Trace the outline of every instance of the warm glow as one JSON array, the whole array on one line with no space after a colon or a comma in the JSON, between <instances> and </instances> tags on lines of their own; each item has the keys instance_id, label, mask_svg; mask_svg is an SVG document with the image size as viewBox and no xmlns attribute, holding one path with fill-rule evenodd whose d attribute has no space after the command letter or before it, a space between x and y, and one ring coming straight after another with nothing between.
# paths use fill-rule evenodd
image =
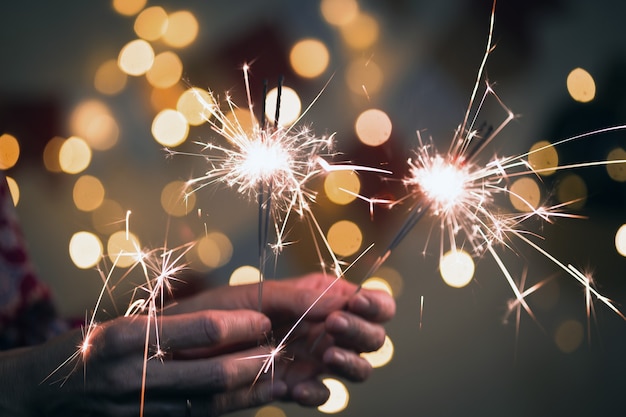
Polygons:
<instances>
[{"instance_id":1,"label":"warm glow","mask_svg":"<svg viewBox=\"0 0 626 417\"><path fill-rule=\"evenodd\" d=\"M188 194L187 191L187 184L183 181L172 181L163 188L161 194L161 204L166 213L175 217L180 217L184 216L194 209L196 202L196 197L194 193Z\"/></svg>"},{"instance_id":2,"label":"warm glow","mask_svg":"<svg viewBox=\"0 0 626 417\"><path fill-rule=\"evenodd\" d=\"M539 175L548 176L555 173L559 162L558 154L556 148L547 141L538 141L530 149L530 153L528 156L528 163L533 170L537 171Z\"/></svg>"},{"instance_id":3,"label":"warm glow","mask_svg":"<svg viewBox=\"0 0 626 417\"><path fill-rule=\"evenodd\" d=\"M259 409L254 415L254 417L287 417L287 416L283 410L278 407L269 405L270 406L265 406Z\"/></svg>"},{"instance_id":4,"label":"warm glow","mask_svg":"<svg viewBox=\"0 0 626 417\"><path fill-rule=\"evenodd\" d=\"M51 172L63 172L60 163L60 151L65 139L60 137L55 137L48 141L48 142L44 148L43 155L43 159L44 165L47 170Z\"/></svg>"},{"instance_id":5,"label":"warm glow","mask_svg":"<svg viewBox=\"0 0 626 417\"><path fill-rule=\"evenodd\" d=\"M92 233L83 231L75 233L71 238L69 245L69 252L71 260L78 268L85 269L95 267L101 259L103 254L103 246L99 238Z\"/></svg>"},{"instance_id":6,"label":"warm glow","mask_svg":"<svg viewBox=\"0 0 626 417\"><path fill-rule=\"evenodd\" d=\"M70 126L74 134L82 138L89 144L90 148L97 150L107 150L113 147L117 143L119 136L119 128L117 123L106 104L99 100L91 99L82 102L76 106L70 117Z\"/></svg>"},{"instance_id":7,"label":"warm glow","mask_svg":"<svg viewBox=\"0 0 626 417\"><path fill-rule=\"evenodd\" d=\"M595 97L596 89L595 83L593 77L585 70L581 68L576 68L570 72L567 78L567 88L570 95L574 100L583 103L592 101Z\"/></svg>"},{"instance_id":8,"label":"warm glow","mask_svg":"<svg viewBox=\"0 0 626 417\"><path fill-rule=\"evenodd\" d=\"M304 39L297 42L292 48L290 54L290 63L295 72L299 75L306 78L313 78L319 76L327 69L330 60L328 49L324 43L316 39Z\"/></svg>"},{"instance_id":9,"label":"warm glow","mask_svg":"<svg viewBox=\"0 0 626 417\"><path fill-rule=\"evenodd\" d=\"M233 247L229 238L221 232L212 232L201 238L196 245L198 257L201 262L206 266L212 268L217 268L223 266L231 259L233 251Z\"/></svg>"},{"instance_id":10,"label":"warm glow","mask_svg":"<svg viewBox=\"0 0 626 417\"><path fill-rule=\"evenodd\" d=\"M324 378L322 381L330 391L330 395L327 402L317 408L321 412L329 414L337 413L343 410L347 407L349 400L349 394L345 385L340 381L333 378Z\"/></svg>"},{"instance_id":11,"label":"warm glow","mask_svg":"<svg viewBox=\"0 0 626 417\"><path fill-rule=\"evenodd\" d=\"M237 107L231 111L226 114L226 121L224 124L224 128L228 129L228 126L238 126L241 130L243 132L251 137L253 136L255 126L257 126L258 122L256 118L252 118L249 110L242 108ZM273 105L275 109L275 100ZM272 121L274 117L272 114Z\"/></svg>"},{"instance_id":12,"label":"warm glow","mask_svg":"<svg viewBox=\"0 0 626 417\"><path fill-rule=\"evenodd\" d=\"M278 124L282 126L288 126L294 123L300 115L301 109L301 101L297 93L291 88L283 86L281 91L280 104L280 108ZM266 117L270 123L274 123L278 94L278 88L273 88L266 94Z\"/></svg>"},{"instance_id":13,"label":"warm glow","mask_svg":"<svg viewBox=\"0 0 626 417\"><path fill-rule=\"evenodd\" d=\"M391 134L392 128L392 124L390 119L384 111L377 109L369 109L361 113L358 117L355 124L355 131L360 141L366 145L371 146L380 146L388 140Z\"/></svg>"},{"instance_id":14,"label":"warm glow","mask_svg":"<svg viewBox=\"0 0 626 417\"><path fill-rule=\"evenodd\" d=\"M355 199L360 190L360 181L358 175L353 171L341 170L339 171L333 171L329 172L324 181L324 187L325 193L329 200L336 204L343 205L350 203Z\"/></svg>"},{"instance_id":15,"label":"warm glow","mask_svg":"<svg viewBox=\"0 0 626 417\"><path fill-rule=\"evenodd\" d=\"M172 47L181 48L190 45L196 38L198 34L199 25L195 17L191 12L183 10L172 13L168 16L168 24L162 39L166 44Z\"/></svg>"},{"instance_id":16,"label":"warm glow","mask_svg":"<svg viewBox=\"0 0 626 417\"><path fill-rule=\"evenodd\" d=\"M617 252L621 255L626 257L626 224L621 225L615 235L615 245Z\"/></svg>"},{"instance_id":17,"label":"warm glow","mask_svg":"<svg viewBox=\"0 0 626 417\"><path fill-rule=\"evenodd\" d=\"M404 284L402 276L396 269L387 266L383 266L378 269L375 277L378 277L386 282L387 285L391 288L392 294L396 299L403 292Z\"/></svg>"},{"instance_id":18,"label":"warm glow","mask_svg":"<svg viewBox=\"0 0 626 417\"><path fill-rule=\"evenodd\" d=\"M155 58L153 49L149 43L142 39L137 39L126 44L121 50L118 57L118 65L121 70L128 75L137 76L145 74L152 66Z\"/></svg>"},{"instance_id":19,"label":"warm glow","mask_svg":"<svg viewBox=\"0 0 626 417\"><path fill-rule=\"evenodd\" d=\"M383 345L377 351L361 353L360 356L367 360L373 368L379 368L389 363L393 357L394 351L394 346L390 338L386 335Z\"/></svg>"},{"instance_id":20,"label":"warm glow","mask_svg":"<svg viewBox=\"0 0 626 417\"><path fill-rule=\"evenodd\" d=\"M77 208L82 211L92 211L98 208L103 202L105 194L105 190L103 185L99 179L90 175L82 175L75 183L73 190L73 201Z\"/></svg>"},{"instance_id":21,"label":"warm glow","mask_svg":"<svg viewBox=\"0 0 626 417\"><path fill-rule=\"evenodd\" d=\"M511 184L509 197L512 205L517 210L523 212L531 212L539 207L541 196L540 188L535 179L528 177L523 177L516 180Z\"/></svg>"},{"instance_id":22,"label":"warm glow","mask_svg":"<svg viewBox=\"0 0 626 417\"><path fill-rule=\"evenodd\" d=\"M107 245L107 250L110 261L115 263L115 267L128 267L139 261L141 254L141 247L138 238L133 233L121 230L110 235Z\"/></svg>"},{"instance_id":23,"label":"warm glow","mask_svg":"<svg viewBox=\"0 0 626 417\"><path fill-rule=\"evenodd\" d=\"M73 136L64 141L59 151L59 161L62 171L72 174L78 173L86 169L91 162L92 152L88 144L83 139Z\"/></svg>"},{"instance_id":24,"label":"warm glow","mask_svg":"<svg viewBox=\"0 0 626 417\"><path fill-rule=\"evenodd\" d=\"M433 202L435 211L440 212L448 212L453 210L465 196L468 178L467 169L462 166L450 163L438 155L430 161L428 166L424 167L420 167L416 166L412 171L412 178L411 182L419 185L421 192L425 194L429 200Z\"/></svg>"},{"instance_id":25,"label":"warm glow","mask_svg":"<svg viewBox=\"0 0 626 417\"><path fill-rule=\"evenodd\" d=\"M113 0L113 7L116 12L123 15L127 16L131 16L136 14L146 6L147 0Z\"/></svg>"},{"instance_id":26,"label":"warm glow","mask_svg":"<svg viewBox=\"0 0 626 417\"><path fill-rule=\"evenodd\" d=\"M150 101L151 105L155 112L159 112L165 109L172 109L176 108L179 98L183 94L184 90L182 83L177 83L172 86L168 88L153 88L150 94Z\"/></svg>"},{"instance_id":27,"label":"warm glow","mask_svg":"<svg viewBox=\"0 0 626 417\"><path fill-rule=\"evenodd\" d=\"M138 37L150 41L154 41L159 39L166 32L168 24L168 18L167 14L163 8L159 6L152 6L154 7L149 7L141 11L135 20L134 26L134 30Z\"/></svg>"},{"instance_id":28,"label":"warm glow","mask_svg":"<svg viewBox=\"0 0 626 417\"><path fill-rule=\"evenodd\" d=\"M17 139L13 135L5 133L0 136L0 169L4 170L8 169L12 167L16 164L20 154L20 147Z\"/></svg>"},{"instance_id":29,"label":"warm glow","mask_svg":"<svg viewBox=\"0 0 626 417\"><path fill-rule=\"evenodd\" d=\"M110 59L101 64L96 71L94 78L94 86L98 92L108 95L115 95L124 89L127 81L127 74L123 73L115 59Z\"/></svg>"},{"instance_id":30,"label":"warm glow","mask_svg":"<svg viewBox=\"0 0 626 417\"><path fill-rule=\"evenodd\" d=\"M343 38L345 42L350 48L361 50L371 47L375 43L379 36L379 25L375 18L365 13L359 13L356 17L346 24L340 27Z\"/></svg>"},{"instance_id":31,"label":"warm glow","mask_svg":"<svg viewBox=\"0 0 626 417\"><path fill-rule=\"evenodd\" d=\"M385 279L377 277L370 277L362 283L361 287L365 289L383 291L392 296L393 296L393 291L389 283Z\"/></svg>"},{"instance_id":32,"label":"warm glow","mask_svg":"<svg viewBox=\"0 0 626 417\"><path fill-rule=\"evenodd\" d=\"M584 338L584 329L582 324L576 320L566 320L559 325L555 333L554 338L556 344L559 349L560 350L565 353L571 353L578 349Z\"/></svg>"},{"instance_id":33,"label":"warm glow","mask_svg":"<svg viewBox=\"0 0 626 417\"><path fill-rule=\"evenodd\" d=\"M609 177L615 181L622 182L626 182L626 163L619 163L608 164L606 167ZM607 157L607 161L626 161L626 151L622 148L615 148L609 152Z\"/></svg>"},{"instance_id":34,"label":"warm glow","mask_svg":"<svg viewBox=\"0 0 626 417\"><path fill-rule=\"evenodd\" d=\"M340 257L346 257L354 254L360 249L363 237L360 228L353 222L346 220L335 222L329 229L327 235L327 240L333 252Z\"/></svg>"},{"instance_id":35,"label":"warm glow","mask_svg":"<svg viewBox=\"0 0 626 417\"><path fill-rule=\"evenodd\" d=\"M576 174L568 174L559 182L557 190L557 198L559 202L566 203L567 207L571 209L581 209L585 204L587 199L588 193L586 184L582 177Z\"/></svg>"},{"instance_id":36,"label":"warm glow","mask_svg":"<svg viewBox=\"0 0 626 417\"><path fill-rule=\"evenodd\" d=\"M456 288L460 288L465 286L470 283L474 275L475 267L473 259L468 253L463 250L451 250L441 257L439 265L440 273L445 283L450 286Z\"/></svg>"},{"instance_id":37,"label":"warm glow","mask_svg":"<svg viewBox=\"0 0 626 417\"><path fill-rule=\"evenodd\" d=\"M323 17L330 25L341 26L347 24L356 18L359 12L359 7L356 0L322 0L320 6Z\"/></svg>"},{"instance_id":38,"label":"warm glow","mask_svg":"<svg viewBox=\"0 0 626 417\"><path fill-rule=\"evenodd\" d=\"M183 65L178 55L170 51L166 51L157 55L151 68L146 72L146 78L153 87L160 88L167 88L171 87L180 81L183 70Z\"/></svg>"},{"instance_id":39,"label":"warm glow","mask_svg":"<svg viewBox=\"0 0 626 417\"><path fill-rule=\"evenodd\" d=\"M188 123L193 126L197 126L206 122L211 116L215 104L209 92L199 88L193 87L188 89L182 94L180 96L177 102L176 108L186 119Z\"/></svg>"},{"instance_id":40,"label":"warm glow","mask_svg":"<svg viewBox=\"0 0 626 417\"><path fill-rule=\"evenodd\" d=\"M12 200L14 206L17 206L19 202L20 196L20 190L18 185L14 178L13 178L9 176L5 176L9 190Z\"/></svg>"},{"instance_id":41,"label":"warm glow","mask_svg":"<svg viewBox=\"0 0 626 417\"><path fill-rule=\"evenodd\" d=\"M383 73L377 63L371 59L358 58L352 61L347 68L345 75L346 82L350 90L355 94L368 96L375 94L380 91L383 83Z\"/></svg>"},{"instance_id":42,"label":"warm glow","mask_svg":"<svg viewBox=\"0 0 626 417\"><path fill-rule=\"evenodd\" d=\"M258 269L252 266L245 265L238 268L233 271L230 277L229 281L229 285L233 286L238 285L243 285L257 283L259 282L260 273Z\"/></svg>"},{"instance_id":43,"label":"warm glow","mask_svg":"<svg viewBox=\"0 0 626 417\"><path fill-rule=\"evenodd\" d=\"M152 124L152 135L159 144L170 147L175 147L181 145L186 139L189 132L189 126L184 116L176 110L166 109L158 113L155 117Z\"/></svg>"},{"instance_id":44,"label":"warm glow","mask_svg":"<svg viewBox=\"0 0 626 417\"><path fill-rule=\"evenodd\" d=\"M113 200L104 199L100 206L91 213L91 218L92 224L95 230L105 235L109 235L120 230L125 229L125 217L126 213L119 203Z\"/></svg>"}]
</instances>

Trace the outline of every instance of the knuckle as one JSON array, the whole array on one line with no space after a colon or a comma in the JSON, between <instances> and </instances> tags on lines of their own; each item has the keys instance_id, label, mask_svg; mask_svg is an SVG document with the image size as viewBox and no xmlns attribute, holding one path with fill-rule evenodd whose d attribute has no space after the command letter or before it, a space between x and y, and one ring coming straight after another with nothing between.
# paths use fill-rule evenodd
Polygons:
<instances>
[{"instance_id":1,"label":"knuckle","mask_svg":"<svg viewBox=\"0 0 626 417\"><path fill-rule=\"evenodd\" d=\"M216 344L222 339L227 327L225 318L221 315L213 315L209 316L205 316L205 318L202 322L202 331L206 339L209 344Z\"/></svg>"}]
</instances>

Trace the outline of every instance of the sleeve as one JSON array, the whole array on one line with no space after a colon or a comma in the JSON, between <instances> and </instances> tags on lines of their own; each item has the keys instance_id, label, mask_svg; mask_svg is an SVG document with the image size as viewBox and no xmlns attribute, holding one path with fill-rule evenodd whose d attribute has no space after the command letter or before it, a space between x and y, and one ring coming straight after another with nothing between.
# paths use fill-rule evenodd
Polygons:
<instances>
[{"instance_id":1,"label":"sleeve","mask_svg":"<svg viewBox=\"0 0 626 417\"><path fill-rule=\"evenodd\" d=\"M56 313L49 288L39 280L28 253L25 240L19 223L5 175L0 172L0 350L13 348L41 343L53 336L65 330L66 326Z\"/></svg>"}]
</instances>

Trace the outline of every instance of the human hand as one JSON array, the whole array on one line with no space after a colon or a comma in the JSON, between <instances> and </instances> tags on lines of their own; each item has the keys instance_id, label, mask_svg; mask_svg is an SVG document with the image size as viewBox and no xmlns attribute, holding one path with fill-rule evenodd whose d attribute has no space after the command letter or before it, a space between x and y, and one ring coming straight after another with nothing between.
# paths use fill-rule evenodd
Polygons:
<instances>
[{"instance_id":1,"label":"human hand","mask_svg":"<svg viewBox=\"0 0 626 417\"><path fill-rule=\"evenodd\" d=\"M0 367L4 397L11 401L0 401L0 414L19 416L140 416L140 399L145 395L143 410L145 417L194 415L215 416L231 411L265 404L286 394L286 386L282 383L260 382L253 387L249 384L258 372L260 362L240 359L262 353L257 343L260 336L270 331L271 323L263 314L248 310L204 310L199 312L160 317L157 325L164 354L161 358L153 357L146 361L146 348L155 348L155 322L148 323L148 316L125 317L106 322L95 327L88 340L83 340L79 332L73 332L46 344L13 353L8 357L0 355ZM201 347L204 356L190 359L183 353ZM89 346L73 361L66 361L86 341ZM156 353L151 350L147 355L152 356ZM145 385L141 382L145 371ZM55 371L55 366L65 364ZM147 334L151 338L146 345Z\"/></svg>"},{"instance_id":2,"label":"human hand","mask_svg":"<svg viewBox=\"0 0 626 417\"><path fill-rule=\"evenodd\" d=\"M267 336L274 338L274 348L280 349L274 357L266 356L267 360L275 359L274 383L285 382L290 389L284 399L293 400L303 405L314 406L325 402L328 396L328 389L318 380L322 374L332 374L353 381L362 381L368 378L371 372L371 365L358 354L378 349L384 341L385 331L382 324L392 318L395 313L395 303L392 297L380 291L357 290L357 286L343 279L337 279L321 274L313 274L294 279L265 281L263 289L262 312L272 319L273 333ZM203 308L238 308L253 309L258 308L258 285L223 287L202 293L173 307L172 312L183 311L192 311ZM264 354L271 354L268 348ZM285 357L294 360L280 360ZM306 310L315 303L311 310Z\"/></svg>"}]
</instances>

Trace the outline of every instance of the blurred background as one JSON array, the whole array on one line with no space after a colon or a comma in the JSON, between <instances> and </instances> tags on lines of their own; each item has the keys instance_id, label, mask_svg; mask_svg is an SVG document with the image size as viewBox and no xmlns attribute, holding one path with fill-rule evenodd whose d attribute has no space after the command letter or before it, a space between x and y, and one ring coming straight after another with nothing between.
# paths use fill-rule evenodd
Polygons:
<instances>
[{"instance_id":1,"label":"blurred background","mask_svg":"<svg viewBox=\"0 0 626 417\"><path fill-rule=\"evenodd\" d=\"M222 184L208 186L181 203L180 194L186 180L203 175L208 169L203 157L168 154L163 148L199 154L202 148L194 143L221 140L198 115L202 110L190 89L224 98L227 92L241 108L247 107L242 66L251 63L250 81L255 111L260 112L264 79L273 88L283 75L285 88L294 89L303 109L316 101L300 122L319 135L336 134L337 160L392 170L388 178L366 173L333 180L370 198L396 199L406 192L400 181L406 173L406 161L417 144L416 130L444 150L464 115L486 45L492 2L463 0L421 1L312 0L308 1L135 0L51 2L28 0L7 2L0 16L0 162L12 186L17 206L36 266L53 291L63 316L81 319L92 309L103 282L96 268L112 264L109 256L125 248L127 226L141 248L170 248L197 241L184 258L189 265L175 296L242 279L258 266L257 201ZM446 283L439 269L439 241L431 219L420 221L376 275L398 300L398 314L388 326L389 341L372 360L377 368L367 384L342 384L322 410L306 410L281 404L235 414L242 416L311 416L334 412L344 416L407 415L441 416L460 415L598 415L624 406L626 322L604 304L597 302L589 319L583 287L539 253L517 241L500 251L515 280L524 280L522 291L539 283L543 286L526 298L536 320L523 311L517 321L513 291L491 257L474 257L471 283ZM624 5L609 1L553 0L498 3L494 42L485 73L500 98L517 116L482 156L522 154L539 141L553 141L626 121L626 39L623 35ZM556 204L577 200L564 209L586 219L558 219L555 224L530 224L542 247L563 262L593 275L596 287L620 308L626 303L626 263L620 228L626 221L626 167L615 165L561 171L533 178L541 200ZM314 211L324 232L336 227L350 242L331 242L336 252L348 263L373 242L375 246L347 274L356 283L393 236L407 212L407 206L375 207L371 218L367 201L337 196L322 179L311 186L319 193ZM561 164L626 158L626 131L592 136L554 149ZM320 269L309 229L295 219L290 225L290 242L270 269L274 279ZM116 303L121 312L141 277L130 276L116 290ZM507 114L496 107L485 108L477 122L497 126ZM112 302L102 310L102 319L117 314ZM512 202L503 202L502 211L516 211Z\"/></svg>"}]
</instances>

